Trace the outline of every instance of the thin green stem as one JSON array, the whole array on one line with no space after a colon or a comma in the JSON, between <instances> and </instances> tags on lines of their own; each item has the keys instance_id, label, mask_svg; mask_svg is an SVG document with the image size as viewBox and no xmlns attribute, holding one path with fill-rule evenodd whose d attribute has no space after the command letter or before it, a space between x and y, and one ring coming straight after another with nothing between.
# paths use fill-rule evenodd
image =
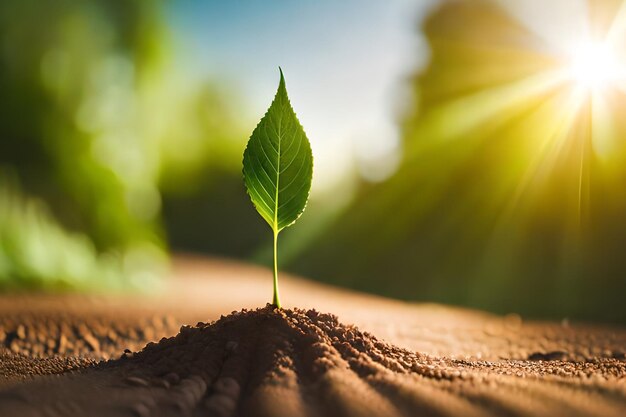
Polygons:
<instances>
[{"instance_id":1,"label":"thin green stem","mask_svg":"<svg viewBox=\"0 0 626 417\"><path fill-rule=\"evenodd\" d=\"M277 253L277 249L278 231L274 229L274 259L273 282L273 303L276 307L280 309L281 305L279 297L278 280L278 276Z\"/></svg>"}]
</instances>

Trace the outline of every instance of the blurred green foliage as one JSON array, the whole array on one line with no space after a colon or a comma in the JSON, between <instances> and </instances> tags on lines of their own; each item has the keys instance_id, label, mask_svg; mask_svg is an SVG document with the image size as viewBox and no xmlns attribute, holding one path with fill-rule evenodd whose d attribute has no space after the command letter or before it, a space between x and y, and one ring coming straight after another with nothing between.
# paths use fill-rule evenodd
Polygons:
<instances>
[{"instance_id":1,"label":"blurred green foliage","mask_svg":"<svg viewBox=\"0 0 626 417\"><path fill-rule=\"evenodd\" d=\"M363 186L357 198L339 219L290 266L293 271L341 285L398 298L465 305L502 313L517 312L527 316L560 318L565 317L626 322L623 295L626 291L626 258L622 255L626 242L626 142L622 141L626 126L623 111L626 105L623 93L606 94L613 112L603 115L612 121L613 133L591 131L591 126L599 126L587 95L577 101L571 84L552 81L550 73L562 64L534 34L491 1L449 1L438 8L423 26L431 49L430 65L414 78L414 93L418 104L404 122L405 155L400 170L385 183ZM608 7L601 16L616 16L618 2L594 2L595 7ZM599 141L610 141L612 152L602 159L595 150Z\"/></svg>"},{"instance_id":2,"label":"blurred green foliage","mask_svg":"<svg viewBox=\"0 0 626 417\"><path fill-rule=\"evenodd\" d=\"M30 288L53 289L64 288L93 289L94 286L112 289L125 287L121 272L123 268L115 257L99 258L92 243L85 235L71 234L61 228L50 216L45 205L40 202L24 200L13 186L2 181L0 188L0 240L0 287L7 289L17 289Z\"/></svg>"},{"instance_id":3,"label":"blurred green foliage","mask_svg":"<svg viewBox=\"0 0 626 417\"><path fill-rule=\"evenodd\" d=\"M210 185L213 176L240 177L240 154L245 135L239 129L231 102L225 101L226 91L210 80L191 79L172 58L172 40L162 15L163 2L153 0L92 0L84 2L64 1L6 0L0 4L0 256L0 281L4 286L83 287L116 282L145 283L166 271L166 226L178 230L176 221L186 222L177 211L177 201L183 198L195 230L211 235L210 225L197 226L205 214L192 198L220 200ZM161 215L163 205L175 215L164 223ZM186 235L180 246L194 248ZM242 195L241 206L247 205Z\"/></svg>"},{"instance_id":4,"label":"blurred green foliage","mask_svg":"<svg viewBox=\"0 0 626 417\"><path fill-rule=\"evenodd\" d=\"M155 60L158 39L152 32L160 30L154 13L149 13L154 7L153 3L137 1L108 1L77 3L69 1L27 1L4 1L0 7L2 38L2 64L0 68L0 122L2 138L0 152L0 164L17 176L26 193L39 196L49 204L57 218L69 227L87 232L100 249L124 246L146 239L160 242L159 233L153 222L159 203L154 184L158 171L156 156L142 140L136 121L141 84Z\"/></svg>"}]
</instances>

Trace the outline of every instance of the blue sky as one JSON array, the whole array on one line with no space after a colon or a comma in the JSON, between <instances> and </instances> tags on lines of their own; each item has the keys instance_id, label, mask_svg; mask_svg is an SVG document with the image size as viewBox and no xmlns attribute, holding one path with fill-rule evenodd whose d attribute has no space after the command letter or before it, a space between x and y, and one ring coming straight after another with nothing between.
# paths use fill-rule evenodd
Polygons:
<instances>
[{"instance_id":1,"label":"blue sky","mask_svg":"<svg viewBox=\"0 0 626 417\"><path fill-rule=\"evenodd\" d=\"M278 82L278 65L283 68L291 101L312 143L315 160L314 188L328 188L345 178L355 168L372 180L380 179L393 170L399 156L400 147L396 122L397 109L407 102L409 88L402 82L427 58L427 50L418 32L418 24L432 0L409 0L380 1L369 0L267 1L238 0L225 1L182 0L170 3L168 17L177 40L177 53L197 77L214 76L235 87L246 102L243 118L255 121L263 115L273 96Z\"/></svg>"}]
</instances>

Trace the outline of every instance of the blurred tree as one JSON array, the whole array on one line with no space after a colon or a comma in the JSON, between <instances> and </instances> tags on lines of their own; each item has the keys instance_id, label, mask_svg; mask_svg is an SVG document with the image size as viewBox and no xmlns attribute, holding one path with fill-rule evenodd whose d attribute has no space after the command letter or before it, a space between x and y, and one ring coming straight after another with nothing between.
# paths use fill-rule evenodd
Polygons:
<instances>
[{"instance_id":1,"label":"blurred tree","mask_svg":"<svg viewBox=\"0 0 626 417\"><path fill-rule=\"evenodd\" d=\"M77 3L69 1L26 1L3 1L0 10L2 47L0 71L0 164L17 176L25 192L41 197L49 204L55 216L68 227L88 233L99 248L124 247L138 241L148 240L158 243L161 239L154 220L158 212L159 196L154 184L158 172L157 155L138 137L141 133L137 118L141 85L157 58L159 40L162 36L155 2L135 1L94 1Z\"/></svg>"},{"instance_id":2,"label":"blurred tree","mask_svg":"<svg viewBox=\"0 0 626 417\"><path fill-rule=\"evenodd\" d=\"M194 248L195 238L216 242L222 239L201 221L215 218L193 202L203 198L215 202L225 198L207 186L218 174L238 179L237 190L242 192L241 207L248 207L240 180L240 152L246 139L222 90L215 89L213 81L188 77L184 67L170 58L172 42L163 14L163 2L156 0L111 0L69 1L9 0L0 3L0 278L8 287L23 282L50 287L56 282L77 286L80 280L100 280L104 270L145 283L145 278L164 271L166 243L161 213L162 207L187 206L185 219L174 209L166 223L179 248ZM59 246L48 251L48 268L32 266L37 263L34 248L43 243ZM75 267L80 256L91 268L80 277ZM207 230L205 235L195 236L197 230ZM193 227L180 228L189 221Z\"/></svg>"},{"instance_id":3,"label":"blurred tree","mask_svg":"<svg viewBox=\"0 0 626 417\"><path fill-rule=\"evenodd\" d=\"M250 205L242 180L242 153L249 134L248 127L242 121L242 110L224 98L227 94L207 85L198 95L192 95L188 104L178 106L180 113L176 117L181 128L169 133L173 140L164 141L164 166L161 184L163 195L163 216L169 244L176 250L243 258L247 258L265 243L270 244L272 240L267 238L267 225L260 221L255 211Z\"/></svg>"},{"instance_id":4,"label":"blurred tree","mask_svg":"<svg viewBox=\"0 0 626 417\"><path fill-rule=\"evenodd\" d=\"M553 53L544 40L501 8L497 1L451 1L443 3L426 22L424 29L432 50L429 68L415 77L414 92L419 104L404 122L405 156L400 170L389 180L380 184L363 186L358 198L313 246L290 266L296 272L354 288L405 299L435 301L477 307L503 313L516 312L531 316L596 319L626 322L626 309L621 299L626 289L626 259L621 255L626 242L626 190L626 142L617 140L626 130L624 92L607 91L602 114L588 92L563 77L564 57ZM619 1L589 2L589 16L596 30L601 27L598 20L618 15ZM611 152L600 158L597 149L610 142Z\"/></svg>"}]
</instances>

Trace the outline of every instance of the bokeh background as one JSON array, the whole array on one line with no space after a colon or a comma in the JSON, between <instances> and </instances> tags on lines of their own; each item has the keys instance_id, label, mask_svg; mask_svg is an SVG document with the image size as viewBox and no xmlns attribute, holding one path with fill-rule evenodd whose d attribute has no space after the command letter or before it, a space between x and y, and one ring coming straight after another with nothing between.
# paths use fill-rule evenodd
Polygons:
<instances>
[{"instance_id":1,"label":"bokeh background","mask_svg":"<svg viewBox=\"0 0 626 417\"><path fill-rule=\"evenodd\" d=\"M241 179L241 157L249 135L269 104L278 83L278 64L284 69L291 101L312 143L315 161L313 188L309 207L296 226L281 233L280 268L320 281L397 298L469 306L500 313L518 312L528 317L563 318L626 323L626 52L626 5L618 0L464 0L304 2L107 0L4 0L0 5L0 287L7 291L42 290L152 290L168 275L169 260L178 253L196 253L270 264L272 234L251 206Z\"/></svg>"}]
</instances>

